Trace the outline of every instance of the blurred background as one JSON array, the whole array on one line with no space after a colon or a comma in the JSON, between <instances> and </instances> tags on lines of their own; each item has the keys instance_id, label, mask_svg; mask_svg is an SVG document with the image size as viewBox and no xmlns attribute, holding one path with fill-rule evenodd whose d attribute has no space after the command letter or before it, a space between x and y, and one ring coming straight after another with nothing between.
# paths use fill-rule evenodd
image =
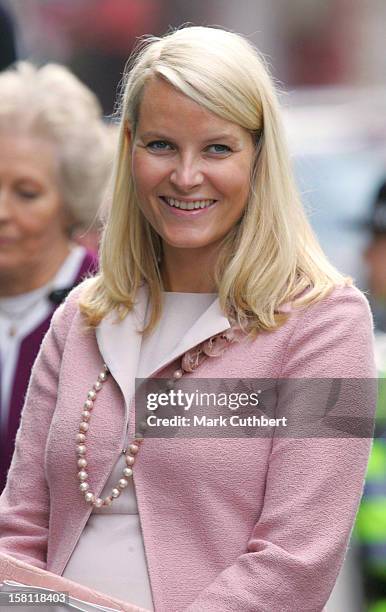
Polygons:
<instances>
[{"instance_id":1,"label":"blurred background","mask_svg":"<svg viewBox=\"0 0 386 612\"><path fill-rule=\"evenodd\" d=\"M337 267L354 278L361 289L366 291L371 302L378 331L386 331L386 215L384 226L375 228L373 221L375 207L386 206L386 195L379 197L380 187L386 176L386 56L385 52L386 2L382 0L241 0L89 0L0 0L1 13L0 62L3 69L16 58L27 58L40 65L48 61L64 63L98 95L106 118L114 112L114 102L126 60L138 37L144 34L161 34L183 23L199 25L219 25L244 34L265 54L280 91L289 145L299 186L313 226L326 252ZM328 608L329 612L386 610L386 532L386 526L383 534L372 535L371 545L382 539L383 553L380 576L370 588L380 589L376 608L364 603L362 578L369 548L367 540L360 549L354 543ZM382 510L375 519L364 514L364 520L386 522L385 484L381 498ZM386 458L382 474L386 484ZM14 48L10 32L13 28L15 36ZM380 370L386 368L386 355ZM373 253L377 241L377 258ZM376 288L375 276L380 279Z\"/></svg>"}]
</instances>

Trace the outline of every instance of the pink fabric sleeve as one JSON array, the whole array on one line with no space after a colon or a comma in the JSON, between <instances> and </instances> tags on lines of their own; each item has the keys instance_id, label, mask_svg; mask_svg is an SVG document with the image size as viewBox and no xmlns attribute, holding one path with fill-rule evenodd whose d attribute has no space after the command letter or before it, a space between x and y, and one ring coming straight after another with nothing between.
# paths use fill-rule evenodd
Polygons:
<instances>
[{"instance_id":1,"label":"pink fabric sleeve","mask_svg":"<svg viewBox=\"0 0 386 612\"><path fill-rule=\"evenodd\" d=\"M248 551L222 572L217 577L186 610L186 612L232 612L237 609L246 612L295 612L320 612L327 602L343 560L361 494L371 442L370 438L296 438L276 437L273 441L267 478L263 510L254 528L248 543ZM307 308L300 317L283 358L282 377L307 378L367 378L369 414L374 415L376 400L376 378L373 354L372 321L367 302L358 290L351 288L341 288L320 302ZM359 411L361 398L353 398L353 412Z\"/></svg>"},{"instance_id":2,"label":"pink fabric sleeve","mask_svg":"<svg viewBox=\"0 0 386 612\"><path fill-rule=\"evenodd\" d=\"M32 371L20 425L16 439L15 450L9 472L7 484L0 498L0 551L31 564L44 569L46 564L49 512L49 494L44 471L44 461L46 442L51 420L56 404L58 375L60 367L61 357L68 326L66 305L62 305L55 312L52 319L51 326L44 339Z\"/></svg>"}]
</instances>

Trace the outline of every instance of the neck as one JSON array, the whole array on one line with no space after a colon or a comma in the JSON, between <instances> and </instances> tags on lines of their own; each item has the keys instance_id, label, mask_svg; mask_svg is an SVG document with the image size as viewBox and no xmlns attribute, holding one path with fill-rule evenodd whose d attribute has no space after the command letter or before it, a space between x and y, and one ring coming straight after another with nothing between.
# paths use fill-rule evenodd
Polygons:
<instances>
[{"instance_id":1,"label":"neck","mask_svg":"<svg viewBox=\"0 0 386 612\"><path fill-rule=\"evenodd\" d=\"M25 267L21 270L3 271L0 270L0 297L8 297L15 296L35 290L47 284L53 279L70 252L69 244L66 244L45 258L43 267L42 262L37 265L31 265L31 267Z\"/></svg>"},{"instance_id":2,"label":"neck","mask_svg":"<svg viewBox=\"0 0 386 612\"><path fill-rule=\"evenodd\" d=\"M164 245L163 260L161 270L165 291L189 293L214 293L218 291L214 280L214 270L217 257L217 251L213 249L211 251L202 249L186 249L176 248L169 245Z\"/></svg>"}]
</instances>

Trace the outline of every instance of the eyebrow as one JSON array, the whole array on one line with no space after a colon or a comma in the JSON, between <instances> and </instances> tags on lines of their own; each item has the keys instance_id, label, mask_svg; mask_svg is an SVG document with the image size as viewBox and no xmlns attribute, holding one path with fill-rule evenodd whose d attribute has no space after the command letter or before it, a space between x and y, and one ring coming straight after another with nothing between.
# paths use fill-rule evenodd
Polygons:
<instances>
[{"instance_id":1,"label":"eyebrow","mask_svg":"<svg viewBox=\"0 0 386 612\"><path fill-rule=\"evenodd\" d=\"M205 143L214 142L214 143L225 140L228 140L238 144L240 144L240 139L233 135L226 132L222 132L224 133L218 133L214 134L208 138L204 141Z\"/></svg>"},{"instance_id":2,"label":"eyebrow","mask_svg":"<svg viewBox=\"0 0 386 612\"><path fill-rule=\"evenodd\" d=\"M148 132L144 132L141 134L141 138L144 139L152 138L164 140L173 140L168 136L167 136L161 132L153 131L146 131Z\"/></svg>"},{"instance_id":3,"label":"eyebrow","mask_svg":"<svg viewBox=\"0 0 386 612\"><path fill-rule=\"evenodd\" d=\"M22 177L18 177L15 181L16 186L25 186L23 185L31 186L34 188L41 188L43 180L40 176L35 178L24 176L20 176Z\"/></svg>"},{"instance_id":4,"label":"eyebrow","mask_svg":"<svg viewBox=\"0 0 386 612\"><path fill-rule=\"evenodd\" d=\"M213 143L217 143L221 141L227 140L232 142L238 145L241 145L240 139L226 132L214 134L208 138L203 141L203 144ZM175 139L161 132L153 131L148 131L141 134L141 138L145 139L150 138L154 138L163 140L168 141L175 142Z\"/></svg>"}]
</instances>

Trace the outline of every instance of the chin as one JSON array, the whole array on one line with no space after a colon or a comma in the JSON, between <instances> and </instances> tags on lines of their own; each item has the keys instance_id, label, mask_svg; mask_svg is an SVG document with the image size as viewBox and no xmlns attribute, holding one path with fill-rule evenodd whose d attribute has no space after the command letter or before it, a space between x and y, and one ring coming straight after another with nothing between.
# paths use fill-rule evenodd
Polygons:
<instances>
[{"instance_id":1,"label":"chin","mask_svg":"<svg viewBox=\"0 0 386 612\"><path fill-rule=\"evenodd\" d=\"M189 249L200 248L204 248L215 242L215 239L204 235L204 232L200 231L192 233L191 231L181 231L181 228L173 228L173 231L169 231L160 233L161 237L164 242L172 247Z\"/></svg>"},{"instance_id":2,"label":"chin","mask_svg":"<svg viewBox=\"0 0 386 612\"><path fill-rule=\"evenodd\" d=\"M165 237L162 241L171 247L175 248L186 249L195 249L202 248L208 246L208 243L190 238L191 239L184 239L180 237L168 239L170 238Z\"/></svg>"}]
</instances>

